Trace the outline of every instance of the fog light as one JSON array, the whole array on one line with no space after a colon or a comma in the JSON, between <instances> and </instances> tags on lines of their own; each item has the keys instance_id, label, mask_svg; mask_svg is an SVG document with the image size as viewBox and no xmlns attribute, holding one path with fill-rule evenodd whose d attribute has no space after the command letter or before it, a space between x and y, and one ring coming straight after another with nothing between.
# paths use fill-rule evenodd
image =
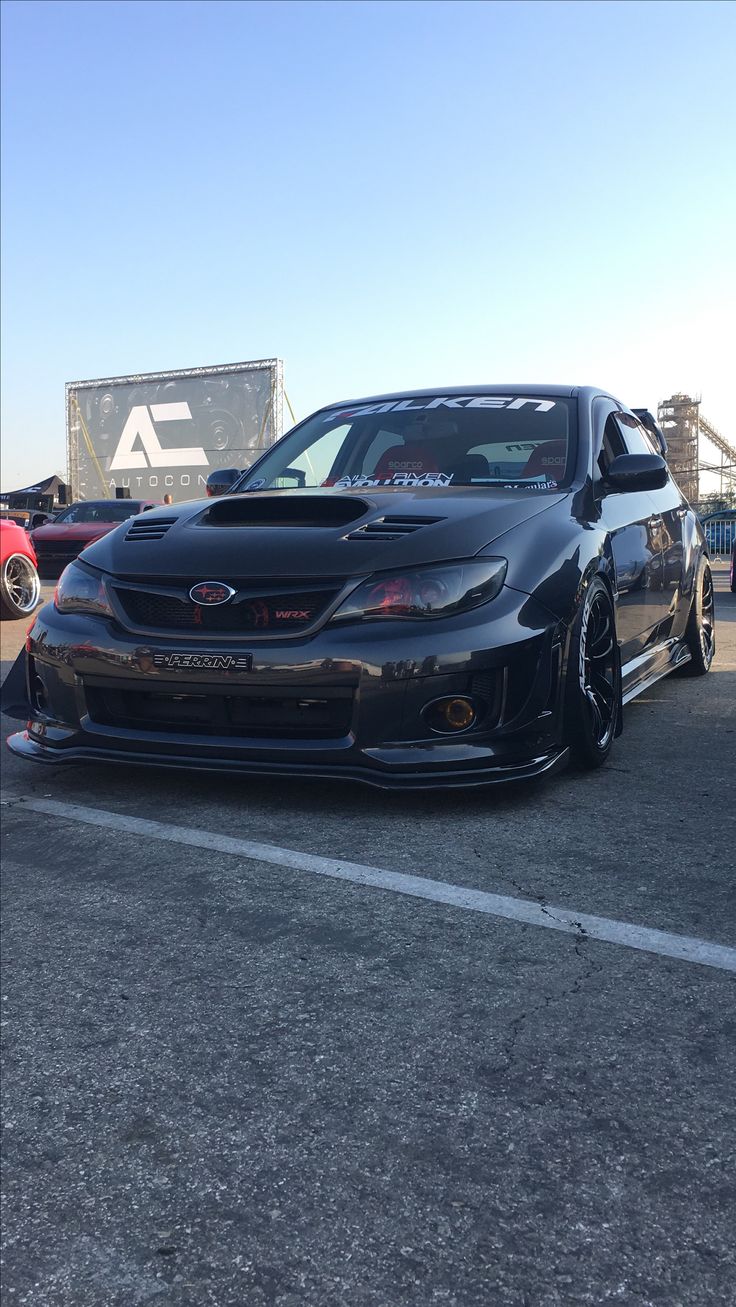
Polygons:
<instances>
[{"instance_id":1,"label":"fog light","mask_svg":"<svg viewBox=\"0 0 736 1307\"><path fill-rule=\"evenodd\" d=\"M460 696L449 696L437 700L426 706L422 713L431 729L437 732L448 734L453 734L467 730L474 725L477 719L477 713L473 702L469 698Z\"/></svg>"}]
</instances>

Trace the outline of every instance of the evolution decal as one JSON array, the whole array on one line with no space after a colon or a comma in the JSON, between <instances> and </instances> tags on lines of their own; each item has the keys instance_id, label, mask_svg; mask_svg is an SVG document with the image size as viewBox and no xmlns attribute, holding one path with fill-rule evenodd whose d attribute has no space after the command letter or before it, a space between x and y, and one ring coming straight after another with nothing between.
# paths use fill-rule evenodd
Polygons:
<instances>
[{"instance_id":1,"label":"evolution decal","mask_svg":"<svg viewBox=\"0 0 736 1307\"><path fill-rule=\"evenodd\" d=\"M386 478L376 478L365 475L349 476L342 477L334 482L335 488L364 488L382 486L423 487L442 487L451 485L453 474L431 473L420 474L407 471L401 473L397 472Z\"/></svg>"}]
</instances>

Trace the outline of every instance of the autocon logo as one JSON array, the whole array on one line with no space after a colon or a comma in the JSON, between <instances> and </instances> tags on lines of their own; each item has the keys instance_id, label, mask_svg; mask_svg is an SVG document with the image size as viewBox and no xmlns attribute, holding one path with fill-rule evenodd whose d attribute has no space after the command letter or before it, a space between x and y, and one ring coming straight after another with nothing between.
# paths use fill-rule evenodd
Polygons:
<instances>
[{"instance_id":1,"label":"autocon logo","mask_svg":"<svg viewBox=\"0 0 736 1307\"><path fill-rule=\"evenodd\" d=\"M189 598L195 603L201 606L216 606L228 602L237 592L225 583L210 581L198 583L189 590Z\"/></svg>"},{"instance_id":2,"label":"autocon logo","mask_svg":"<svg viewBox=\"0 0 736 1307\"><path fill-rule=\"evenodd\" d=\"M110 471L135 469L208 466L206 451L200 446L171 448L163 448L160 442L154 424L175 421L193 421L188 402L184 401L160 404L138 405L132 408L126 421L117 446L110 463ZM135 441L140 441L142 449L134 449Z\"/></svg>"}]
</instances>

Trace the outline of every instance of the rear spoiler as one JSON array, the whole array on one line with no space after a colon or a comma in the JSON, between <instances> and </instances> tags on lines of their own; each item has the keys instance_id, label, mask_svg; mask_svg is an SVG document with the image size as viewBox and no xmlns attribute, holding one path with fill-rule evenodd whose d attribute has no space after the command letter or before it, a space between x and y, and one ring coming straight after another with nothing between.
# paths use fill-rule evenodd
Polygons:
<instances>
[{"instance_id":1,"label":"rear spoiler","mask_svg":"<svg viewBox=\"0 0 736 1307\"><path fill-rule=\"evenodd\" d=\"M645 408L633 408L632 411L639 419L644 428L654 437L660 449L662 456L666 458L668 450L667 442L663 431L651 412Z\"/></svg>"}]
</instances>

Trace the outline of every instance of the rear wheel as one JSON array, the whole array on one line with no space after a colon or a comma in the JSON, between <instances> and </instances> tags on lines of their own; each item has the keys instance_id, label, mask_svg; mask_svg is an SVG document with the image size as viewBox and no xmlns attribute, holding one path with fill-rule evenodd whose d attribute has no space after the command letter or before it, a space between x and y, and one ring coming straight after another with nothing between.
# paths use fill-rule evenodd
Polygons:
<instances>
[{"instance_id":1,"label":"rear wheel","mask_svg":"<svg viewBox=\"0 0 736 1307\"><path fill-rule=\"evenodd\" d=\"M701 557L696 577L695 588L685 635L685 643L691 655L690 661L682 666L681 671L684 676L702 676L710 670L715 651L714 592L712 575L710 565L705 557Z\"/></svg>"},{"instance_id":2,"label":"rear wheel","mask_svg":"<svg viewBox=\"0 0 736 1307\"><path fill-rule=\"evenodd\" d=\"M567 676L565 708L565 730L573 761L586 769L597 768L605 762L611 749L618 724L620 709L620 660L616 634L613 604L607 588L600 579L595 578L588 587L573 626Z\"/></svg>"},{"instance_id":3,"label":"rear wheel","mask_svg":"<svg viewBox=\"0 0 736 1307\"><path fill-rule=\"evenodd\" d=\"M5 561L0 572L0 613L2 617L21 618L30 615L38 604L40 596L40 583L37 571L31 560L22 554L12 554Z\"/></svg>"}]
</instances>

